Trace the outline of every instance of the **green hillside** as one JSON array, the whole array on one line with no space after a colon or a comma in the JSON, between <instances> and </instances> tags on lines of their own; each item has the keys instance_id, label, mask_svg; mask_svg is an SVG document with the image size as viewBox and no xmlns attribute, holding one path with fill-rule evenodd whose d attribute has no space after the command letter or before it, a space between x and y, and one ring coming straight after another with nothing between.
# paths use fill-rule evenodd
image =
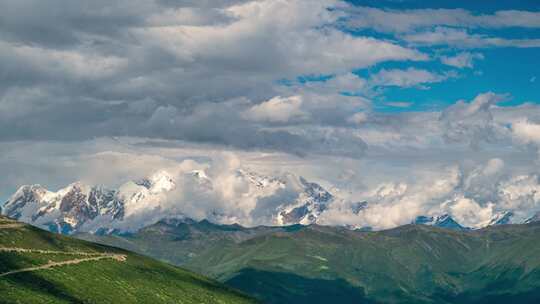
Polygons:
<instances>
[{"instance_id":1,"label":"green hillside","mask_svg":"<svg viewBox=\"0 0 540 304\"><path fill-rule=\"evenodd\" d=\"M311 226L294 226L283 228L262 227L251 229L234 226L223 226L201 222L197 223L156 224L133 235L99 237L100 241L120 245L183 265L188 268L210 276L257 297L267 303L445 303L540 303L540 224L504 225L476 231L453 231L429 226L409 225L386 231L374 232L362 232L333 227Z\"/></svg>"},{"instance_id":2,"label":"green hillside","mask_svg":"<svg viewBox=\"0 0 540 304\"><path fill-rule=\"evenodd\" d=\"M249 298L224 286L217 282L185 270L123 250L57 235L1 217L0 222L0 303L253 303Z\"/></svg>"}]
</instances>

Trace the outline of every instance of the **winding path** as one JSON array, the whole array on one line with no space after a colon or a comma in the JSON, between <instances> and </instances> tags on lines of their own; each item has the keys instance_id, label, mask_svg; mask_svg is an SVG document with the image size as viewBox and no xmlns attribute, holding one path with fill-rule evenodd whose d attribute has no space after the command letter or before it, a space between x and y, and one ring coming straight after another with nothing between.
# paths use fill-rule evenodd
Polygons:
<instances>
[{"instance_id":1,"label":"winding path","mask_svg":"<svg viewBox=\"0 0 540 304\"><path fill-rule=\"evenodd\" d=\"M0 224L0 229L16 228L20 228L24 226L24 224L18 223L4 223Z\"/></svg>"},{"instance_id":2,"label":"winding path","mask_svg":"<svg viewBox=\"0 0 540 304\"><path fill-rule=\"evenodd\" d=\"M44 265L37 266L20 269L2 273L0 273L0 277L18 273L47 269L54 267L78 264L82 262L91 261L96 261L104 259L111 259L115 260L119 262L124 262L127 258L125 254L105 253L72 252L55 251L45 250L32 249L18 248L12 248L0 247L0 252L13 252L30 253L53 254L81 255L88 257L82 258L69 260L65 261L55 262L50 262Z\"/></svg>"}]
</instances>

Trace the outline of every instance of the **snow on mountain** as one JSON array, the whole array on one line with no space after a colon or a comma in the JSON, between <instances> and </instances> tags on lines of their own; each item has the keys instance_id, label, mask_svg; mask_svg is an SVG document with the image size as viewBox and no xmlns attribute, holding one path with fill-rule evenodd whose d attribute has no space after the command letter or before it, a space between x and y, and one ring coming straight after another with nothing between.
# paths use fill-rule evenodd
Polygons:
<instances>
[{"instance_id":1,"label":"snow on mountain","mask_svg":"<svg viewBox=\"0 0 540 304\"><path fill-rule=\"evenodd\" d=\"M491 220L488 226L496 225L500 225L511 224L514 216L514 213L510 211L503 211L495 214L493 218Z\"/></svg>"},{"instance_id":2,"label":"snow on mountain","mask_svg":"<svg viewBox=\"0 0 540 304\"><path fill-rule=\"evenodd\" d=\"M56 192L49 191L39 185L23 186L5 203L2 212L5 215L26 222L38 225L53 231L68 233L80 227L85 223L100 217L109 217L112 219L117 219L122 218L124 210L123 205L116 197L116 192L95 186L89 186L77 181Z\"/></svg>"},{"instance_id":3,"label":"snow on mountain","mask_svg":"<svg viewBox=\"0 0 540 304\"><path fill-rule=\"evenodd\" d=\"M235 169L225 175L202 169L189 168L174 174L165 170L160 170L145 178L126 182L116 189L112 189L76 182L55 192L50 191L39 185L28 185L20 187L0 209L2 214L52 231L64 233L86 232L99 233L120 233L134 231L166 218L192 218L196 220L208 219L213 222L227 224L236 223L247 226L261 225L326 224L335 215L341 216L346 215L350 220L350 229L365 229L370 228L362 221L366 213L377 204L365 201L349 201L354 197L346 197L338 188L326 187L291 173L268 175L244 169ZM540 212L533 216L511 211L501 211L494 214L488 225L518 224L540 221ZM418 216L412 223L455 229L469 229L457 221L449 214Z\"/></svg>"},{"instance_id":4,"label":"snow on mountain","mask_svg":"<svg viewBox=\"0 0 540 304\"><path fill-rule=\"evenodd\" d=\"M227 197L232 190L239 199L247 199L254 209L261 207L260 200L271 198L274 204L269 209L271 213L269 224L279 225L316 223L318 218L330 205L335 200L335 196L318 184L292 174L284 174L277 177L264 175L246 170L240 169L235 171L233 181L238 189L228 189L229 177L209 176L205 170L193 170L174 175L162 169L146 178L127 182L114 190L84 184L77 182L55 192L50 191L38 185L23 186L6 202L2 210L3 214L53 231L65 233L84 232L104 233L128 227L137 229L148 223L129 223L129 221L138 221L146 214L152 215L150 220L158 220L165 217L184 216L184 211L193 212L193 204L207 204L206 200ZM226 214L227 210L215 209L201 215L196 214L196 218L206 218L219 222L224 219L230 222L231 217ZM186 191L198 194L195 198L185 198ZM184 205L184 199L192 199L191 205ZM232 201L227 203L235 204L233 195ZM282 192L289 194L281 197Z\"/></svg>"},{"instance_id":5,"label":"snow on mountain","mask_svg":"<svg viewBox=\"0 0 540 304\"><path fill-rule=\"evenodd\" d=\"M434 226L443 228L459 230L468 229L455 221L451 216L447 214L436 216L418 216L413 223L415 224L426 225Z\"/></svg>"},{"instance_id":6,"label":"snow on mountain","mask_svg":"<svg viewBox=\"0 0 540 304\"><path fill-rule=\"evenodd\" d=\"M2 211L4 215L54 231L68 234L78 231L95 231L100 228L108 228L112 222L124 220L124 216L152 206L158 206L163 197L162 193L171 191L176 187L171 175L164 171L160 171L143 180L127 182L117 190L108 189L98 186L92 186L79 182L73 183L55 192L50 191L38 185L22 186L4 205Z\"/></svg>"},{"instance_id":7,"label":"snow on mountain","mask_svg":"<svg viewBox=\"0 0 540 304\"><path fill-rule=\"evenodd\" d=\"M529 223L540 222L540 211L538 212L537 212L531 217L524 221L526 222L523 223Z\"/></svg>"},{"instance_id":8,"label":"snow on mountain","mask_svg":"<svg viewBox=\"0 0 540 304\"><path fill-rule=\"evenodd\" d=\"M327 209L334 199L334 196L319 185L315 183L309 182L302 177L298 178L300 189L297 200L289 205L282 206L277 217L277 223L281 225L297 224L297 223L305 225L316 223L319 215Z\"/></svg>"}]
</instances>

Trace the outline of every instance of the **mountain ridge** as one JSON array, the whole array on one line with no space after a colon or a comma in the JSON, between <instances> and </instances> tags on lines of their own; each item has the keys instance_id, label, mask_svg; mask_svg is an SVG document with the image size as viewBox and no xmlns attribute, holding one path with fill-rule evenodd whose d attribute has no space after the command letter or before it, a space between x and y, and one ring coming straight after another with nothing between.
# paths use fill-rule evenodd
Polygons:
<instances>
[{"instance_id":1,"label":"mountain ridge","mask_svg":"<svg viewBox=\"0 0 540 304\"><path fill-rule=\"evenodd\" d=\"M168 222L163 221L129 236L110 236L79 235L84 238L128 248L210 276L256 297L266 303L320 303L327 293L352 296L340 298L340 303L497 303L505 303L527 299L540 300L540 260L537 254L540 250L540 223L499 225L475 230L459 230L419 224L410 224L382 231L356 231L341 227L317 225L299 225L249 228L214 224L207 221L188 221Z\"/></svg>"}]
</instances>

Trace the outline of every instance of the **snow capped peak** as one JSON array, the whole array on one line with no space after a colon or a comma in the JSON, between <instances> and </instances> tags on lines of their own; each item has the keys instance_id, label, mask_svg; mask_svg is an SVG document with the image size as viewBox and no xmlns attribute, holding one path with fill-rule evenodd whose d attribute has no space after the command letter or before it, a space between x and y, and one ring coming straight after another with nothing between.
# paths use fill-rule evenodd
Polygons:
<instances>
[{"instance_id":1,"label":"snow capped peak","mask_svg":"<svg viewBox=\"0 0 540 304\"><path fill-rule=\"evenodd\" d=\"M237 169L237 175L244 178L252 185L258 188L263 188L274 187L281 188L285 186L286 182L279 178L275 177L270 177L253 172L242 169Z\"/></svg>"},{"instance_id":2,"label":"snow capped peak","mask_svg":"<svg viewBox=\"0 0 540 304\"><path fill-rule=\"evenodd\" d=\"M75 182L61 189L56 192L52 192L39 185L25 186L21 187L8 201L2 210L2 213L10 217L55 231L59 231L67 233L71 232L85 223L92 220L101 215L105 215L114 218L118 218L122 216L123 212L123 208L115 196L115 191L107 190L100 187L92 187L80 182Z\"/></svg>"},{"instance_id":3,"label":"snow capped peak","mask_svg":"<svg viewBox=\"0 0 540 304\"><path fill-rule=\"evenodd\" d=\"M316 223L321 213L328 209L329 205L334 201L335 197L329 192L317 183L309 182L304 178L300 176L298 179L301 188L298 196L295 202L289 205L284 206L277 216L277 223L281 225L294 224L299 223L305 225Z\"/></svg>"},{"instance_id":4,"label":"snow capped peak","mask_svg":"<svg viewBox=\"0 0 540 304\"><path fill-rule=\"evenodd\" d=\"M155 194L166 192L173 190L177 186L171 174L164 170L160 170L149 176L140 180L135 181L126 183L122 188L132 188L128 185L134 184L138 186L141 186L147 189L150 193ZM131 189L127 192L132 192ZM146 192L144 191L138 191L141 192Z\"/></svg>"},{"instance_id":5,"label":"snow capped peak","mask_svg":"<svg viewBox=\"0 0 540 304\"><path fill-rule=\"evenodd\" d=\"M40 185L39 184L36 184L32 185L24 185L20 187L19 188L10 198L6 204L15 201L20 198L25 196L32 195L33 195L34 199L38 200L38 201L49 192L49 191Z\"/></svg>"},{"instance_id":6,"label":"snow capped peak","mask_svg":"<svg viewBox=\"0 0 540 304\"><path fill-rule=\"evenodd\" d=\"M454 229L459 230L466 229L458 223L448 214L441 214L443 215L433 216L418 216L413 223L416 224L434 226L443 228Z\"/></svg>"},{"instance_id":7,"label":"snow capped peak","mask_svg":"<svg viewBox=\"0 0 540 304\"><path fill-rule=\"evenodd\" d=\"M531 223L540 222L540 211L538 212L537 212L531 217L524 221L526 222L523 223Z\"/></svg>"},{"instance_id":8,"label":"snow capped peak","mask_svg":"<svg viewBox=\"0 0 540 304\"><path fill-rule=\"evenodd\" d=\"M63 188L56 192L56 194L60 195L64 195L71 192L87 193L91 190L91 186L87 185L80 181L76 181L68 185L67 187Z\"/></svg>"},{"instance_id":9,"label":"snow capped peak","mask_svg":"<svg viewBox=\"0 0 540 304\"><path fill-rule=\"evenodd\" d=\"M488 226L510 224L514 215L514 213L510 211L502 211L497 213L496 213L494 217L491 220Z\"/></svg>"},{"instance_id":10,"label":"snow capped peak","mask_svg":"<svg viewBox=\"0 0 540 304\"><path fill-rule=\"evenodd\" d=\"M34 210L41 207L43 205L43 201L50 197L52 193L40 185L36 184L34 185L25 185L20 187L10 198L4 205L2 209L2 214L6 215L13 218L19 218L26 214L32 213L28 210L22 210L26 207L30 207L30 209Z\"/></svg>"},{"instance_id":11,"label":"snow capped peak","mask_svg":"<svg viewBox=\"0 0 540 304\"><path fill-rule=\"evenodd\" d=\"M163 170L161 170L157 172L150 176L148 180L150 181L151 185L149 189L151 193L157 193L170 191L174 189L176 185L174 179L173 181L172 175L167 172Z\"/></svg>"}]
</instances>

